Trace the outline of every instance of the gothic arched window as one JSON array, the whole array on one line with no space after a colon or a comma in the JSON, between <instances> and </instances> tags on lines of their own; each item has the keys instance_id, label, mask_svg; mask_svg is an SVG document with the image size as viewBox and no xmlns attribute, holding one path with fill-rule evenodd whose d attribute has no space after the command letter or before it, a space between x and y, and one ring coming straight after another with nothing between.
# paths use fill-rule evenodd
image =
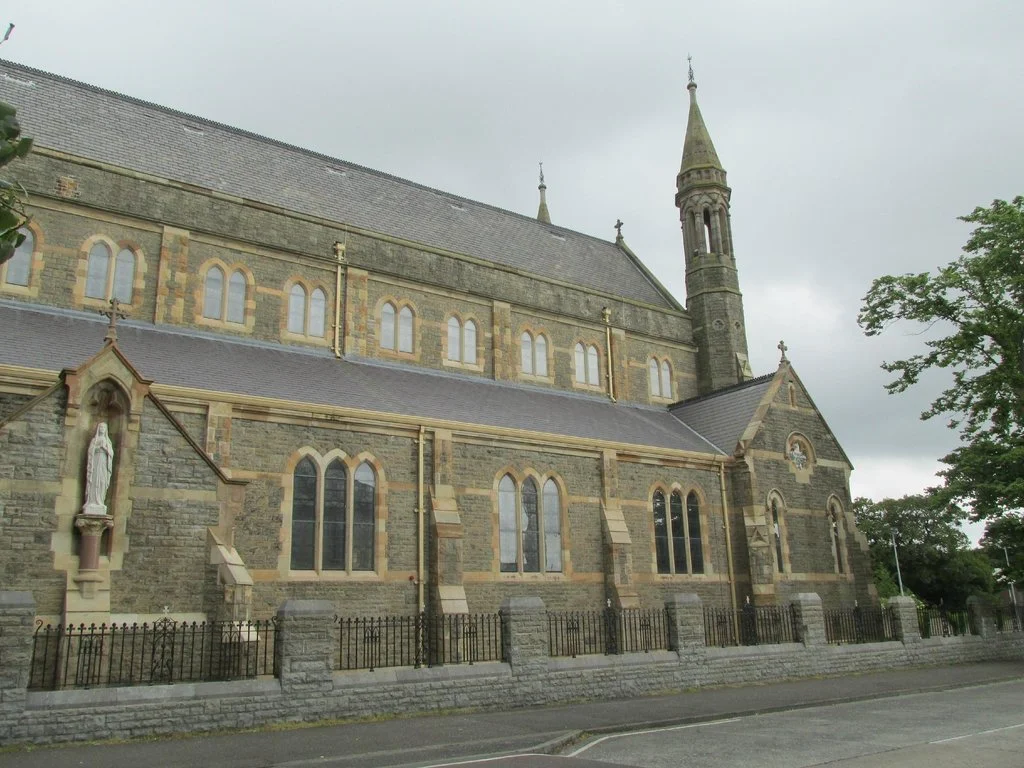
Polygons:
<instances>
[{"instance_id":1,"label":"gothic arched window","mask_svg":"<svg viewBox=\"0 0 1024 768\"><path fill-rule=\"evenodd\" d=\"M382 349L408 353L413 353L414 321L414 315L412 309L408 306L403 306L398 310L392 302L386 302L381 309L380 337L379 342Z\"/></svg>"},{"instance_id":2,"label":"gothic arched window","mask_svg":"<svg viewBox=\"0 0 1024 768\"><path fill-rule=\"evenodd\" d=\"M451 362L458 362L472 364L476 364L476 348L477 326L473 320L468 320L463 324L457 317L453 316L448 319L447 326L447 344L446 359Z\"/></svg>"},{"instance_id":3,"label":"gothic arched window","mask_svg":"<svg viewBox=\"0 0 1024 768\"><path fill-rule=\"evenodd\" d=\"M323 337L325 329L326 294L319 288L314 289L307 300L306 290L301 284L295 283L289 293L287 330L291 333L305 335L313 337Z\"/></svg>"},{"instance_id":4,"label":"gothic arched window","mask_svg":"<svg viewBox=\"0 0 1024 768\"><path fill-rule=\"evenodd\" d=\"M30 281L32 257L35 249L35 238L33 232L26 227L19 230L20 235L24 235L24 240L16 248L13 256L4 264L0 266L0 282L7 285L28 287Z\"/></svg>"},{"instance_id":5,"label":"gothic arched window","mask_svg":"<svg viewBox=\"0 0 1024 768\"><path fill-rule=\"evenodd\" d=\"M376 474L368 462L362 462L352 474L353 483L349 482L349 470L341 459L332 460L323 471L310 457L305 457L296 466L293 476L291 570L324 571L369 571L375 568Z\"/></svg>"},{"instance_id":6,"label":"gothic arched window","mask_svg":"<svg viewBox=\"0 0 1024 768\"><path fill-rule=\"evenodd\" d=\"M245 303L247 291L247 281L241 269L233 271L227 281L227 288L225 292L225 272L215 264L207 270L204 281L203 317L238 324L245 324Z\"/></svg>"},{"instance_id":7,"label":"gothic arched window","mask_svg":"<svg viewBox=\"0 0 1024 768\"><path fill-rule=\"evenodd\" d=\"M671 366L668 360L660 360L655 357L651 357L648 363L649 386L651 397L672 398L672 381Z\"/></svg>"},{"instance_id":8,"label":"gothic arched window","mask_svg":"<svg viewBox=\"0 0 1024 768\"><path fill-rule=\"evenodd\" d=\"M768 506L774 546L773 551L776 571L781 574L785 572L785 562L784 551L785 547L784 518L784 505L778 494L773 492L769 498Z\"/></svg>"},{"instance_id":9,"label":"gothic arched window","mask_svg":"<svg viewBox=\"0 0 1024 768\"><path fill-rule=\"evenodd\" d=\"M575 345L575 382L595 386L600 386L599 367L599 358L596 346L591 344L584 345L581 341Z\"/></svg>"},{"instance_id":10,"label":"gothic arched window","mask_svg":"<svg viewBox=\"0 0 1024 768\"><path fill-rule=\"evenodd\" d=\"M842 519L842 509L839 503L835 498L831 498L828 503L827 519L829 527L831 543L833 552L836 572L840 574L845 573L845 558L843 550L843 538L841 529Z\"/></svg>"},{"instance_id":11,"label":"gothic arched window","mask_svg":"<svg viewBox=\"0 0 1024 768\"><path fill-rule=\"evenodd\" d=\"M692 491L687 496L686 502L687 514L687 535L689 543L690 567L690 573L704 573L703 546L701 528L700 507L699 498L696 492Z\"/></svg>"},{"instance_id":12,"label":"gothic arched window","mask_svg":"<svg viewBox=\"0 0 1024 768\"><path fill-rule=\"evenodd\" d=\"M135 274L135 255L129 248L124 248L119 251L116 258L112 258L111 248L104 242L96 242L90 250L87 259L85 296L89 298L108 300L116 298L119 302L127 304L132 303L133 285Z\"/></svg>"},{"instance_id":13,"label":"gothic arched window","mask_svg":"<svg viewBox=\"0 0 1024 768\"><path fill-rule=\"evenodd\" d=\"M549 478L544 484L543 493L539 493L536 481L529 476L519 485L510 474L505 474L498 484L499 540L500 570L504 572L559 572L562 567L561 538L561 505L557 484Z\"/></svg>"},{"instance_id":14,"label":"gothic arched window","mask_svg":"<svg viewBox=\"0 0 1024 768\"><path fill-rule=\"evenodd\" d=\"M521 354L520 369L522 373L544 377L548 375L547 340L543 332L535 335L528 331L523 331L520 338L520 350Z\"/></svg>"}]
</instances>

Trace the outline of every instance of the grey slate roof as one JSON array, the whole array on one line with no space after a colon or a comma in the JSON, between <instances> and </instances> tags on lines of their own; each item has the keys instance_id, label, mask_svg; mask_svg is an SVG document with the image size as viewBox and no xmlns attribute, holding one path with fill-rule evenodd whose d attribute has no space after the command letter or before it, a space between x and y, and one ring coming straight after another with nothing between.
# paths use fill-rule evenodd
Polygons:
<instances>
[{"instance_id":1,"label":"grey slate roof","mask_svg":"<svg viewBox=\"0 0 1024 768\"><path fill-rule=\"evenodd\" d=\"M118 346L142 376L162 384L320 405L364 409L381 413L525 430L548 434L714 454L715 448L663 408L615 404L602 398L369 361L337 360L328 353L127 321L118 324ZM98 315L0 301L0 325L5 336L0 348L0 363L50 371L78 367L102 347L106 320Z\"/></svg>"},{"instance_id":2,"label":"grey slate roof","mask_svg":"<svg viewBox=\"0 0 1024 768\"><path fill-rule=\"evenodd\" d=\"M486 260L497 264L668 309L679 309L678 304L650 279L643 269L613 243L410 182L403 179L206 120L10 62L0 61L0 98L16 106L24 132L40 146L306 214Z\"/></svg>"},{"instance_id":3,"label":"grey slate roof","mask_svg":"<svg viewBox=\"0 0 1024 768\"><path fill-rule=\"evenodd\" d=\"M671 413L702 435L724 453L731 454L746 428L750 423L759 404L771 384L775 374L773 373L752 379L727 389L670 406Z\"/></svg>"}]
</instances>

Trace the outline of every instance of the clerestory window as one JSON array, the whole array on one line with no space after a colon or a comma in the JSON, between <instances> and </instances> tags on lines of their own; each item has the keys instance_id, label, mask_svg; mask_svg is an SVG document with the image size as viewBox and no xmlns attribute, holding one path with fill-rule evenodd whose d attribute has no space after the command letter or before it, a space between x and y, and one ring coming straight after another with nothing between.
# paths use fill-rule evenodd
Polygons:
<instances>
[{"instance_id":1,"label":"clerestory window","mask_svg":"<svg viewBox=\"0 0 1024 768\"><path fill-rule=\"evenodd\" d=\"M308 296L305 288L300 284L294 284L289 293L288 316L288 323L287 327L289 332L313 337L323 337L325 329L326 295L322 289L316 288Z\"/></svg>"},{"instance_id":2,"label":"clerestory window","mask_svg":"<svg viewBox=\"0 0 1024 768\"><path fill-rule=\"evenodd\" d=\"M595 345L578 342L575 346L574 352L575 364L575 379L576 383L592 386L600 386L598 349Z\"/></svg>"},{"instance_id":3,"label":"clerestory window","mask_svg":"<svg viewBox=\"0 0 1024 768\"><path fill-rule=\"evenodd\" d=\"M672 398L672 379L670 363L666 360L661 360L651 357L648 364L649 382L650 396L669 399Z\"/></svg>"},{"instance_id":4,"label":"clerestory window","mask_svg":"<svg viewBox=\"0 0 1024 768\"><path fill-rule=\"evenodd\" d=\"M218 266L214 265L207 270L204 281L203 317L230 323L245 324L245 306L247 290L247 282L242 270L234 270L225 282L225 272Z\"/></svg>"},{"instance_id":5,"label":"clerestory window","mask_svg":"<svg viewBox=\"0 0 1024 768\"><path fill-rule=\"evenodd\" d=\"M20 235L24 236L22 242L17 246L13 255L8 261L0 266L0 283L7 285L27 287L30 281L32 257L35 249L35 238L33 232L26 227L19 230Z\"/></svg>"},{"instance_id":6,"label":"clerestory window","mask_svg":"<svg viewBox=\"0 0 1024 768\"><path fill-rule=\"evenodd\" d=\"M379 342L382 349L408 353L413 353L413 333L414 315L412 309L408 306L402 306L399 310L392 302L386 302L381 309L380 337Z\"/></svg>"},{"instance_id":7,"label":"clerestory window","mask_svg":"<svg viewBox=\"0 0 1024 768\"><path fill-rule=\"evenodd\" d=\"M523 331L520 340L521 362L520 368L522 373L544 377L548 376L547 338L542 332L535 335L528 331Z\"/></svg>"},{"instance_id":8,"label":"clerestory window","mask_svg":"<svg viewBox=\"0 0 1024 768\"><path fill-rule=\"evenodd\" d=\"M107 301L115 298L120 302L126 304L132 303L136 264L136 257L133 251L127 248L122 248L115 258L108 244L101 241L94 244L88 253L86 274L85 297Z\"/></svg>"},{"instance_id":9,"label":"clerestory window","mask_svg":"<svg viewBox=\"0 0 1024 768\"><path fill-rule=\"evenodd\" d=\"M470 364L477 364L477 326L473 320L466 320L464 324L457 317L453 316L448 319L447 326L447 342L446 359L450 362L456 362Z\"/></svg>"}]
</instances>

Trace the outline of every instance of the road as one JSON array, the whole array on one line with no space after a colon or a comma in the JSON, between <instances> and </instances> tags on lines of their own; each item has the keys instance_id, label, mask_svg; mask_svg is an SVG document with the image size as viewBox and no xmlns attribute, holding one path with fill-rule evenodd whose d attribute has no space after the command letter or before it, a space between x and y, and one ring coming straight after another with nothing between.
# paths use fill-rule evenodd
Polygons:
<instances>
[{"instance_id":1,"label":"road","mask_svg":"<svg viewBox=\"0 0 1024 768\"><path fill-rule=\"evenodd\" d=\"M747 765L762 768L801 768L827 765L831 768L863 768L878 766L944 768L948 766L979 768L1019 768L1024 765L1024 682L1018 681L968 688L782 712L600 737L571 749L569 755L620 765L663 768L693 765L703 768L740 768ZM574 768L571 761L564 768Z\"/></svg>"}]
</instances>

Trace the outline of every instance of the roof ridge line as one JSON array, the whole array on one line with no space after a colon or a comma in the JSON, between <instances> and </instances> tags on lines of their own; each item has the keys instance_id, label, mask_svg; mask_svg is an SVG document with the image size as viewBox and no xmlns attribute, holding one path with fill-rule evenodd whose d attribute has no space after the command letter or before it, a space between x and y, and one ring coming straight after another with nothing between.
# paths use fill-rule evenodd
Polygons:
<instances>
[{"instance_id":1,"label":"roof ridge line","mask_svg":"<svg viewBox=\"0 0 1024 768\"><path fill-rule=\"evenodd\" d=\"M671 411L677 408L712 398L771 380L776 375L776 371L770 373L761 375L716 391L697 396L670 404L667 408Z\"/></svg>"},{"instance_id":2,"label":"roof ridge line","mask_svg":"<svg viewBox=\"0 0 1024 768\"><path fill-rule=\"evenodd\" d=\"M540 222L535 217L434 187L400 176L294 144L222 122L153 102L79 80L6 59L0 58L0 66L8 66L73 85L91 91L120 99L167 114L192 120L219 129L307 155L322 160L344 165L363 172L411 186L449 198L479 206L528 221L534 224L582 236L614 248L616 243L591 234L548 222Z\"/></svg>"}]
</instances>

